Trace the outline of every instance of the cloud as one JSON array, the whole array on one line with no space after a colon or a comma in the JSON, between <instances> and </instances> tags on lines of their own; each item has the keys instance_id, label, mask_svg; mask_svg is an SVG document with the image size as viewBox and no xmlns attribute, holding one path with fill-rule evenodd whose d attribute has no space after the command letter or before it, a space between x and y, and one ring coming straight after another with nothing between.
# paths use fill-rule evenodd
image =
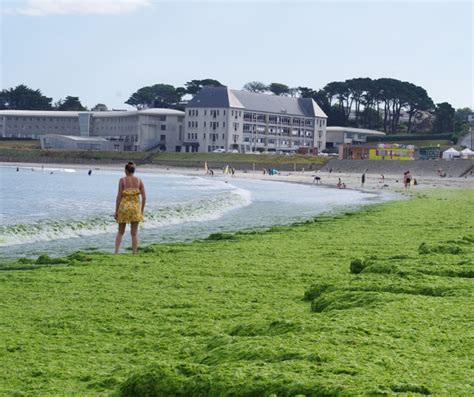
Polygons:
<instances>
[{"instance_id":1,"label":"cloud","mask_svg":"<svg viewBox=\"0 0 474 397\"><path fill-rule=\"evenodd\" d=\"M60 15L115 15L133 12L141 8L151 6L152 0L26 0L22 6L4 9L4 14L14 15L37 16Z\"/></svg>"}]
</instances>

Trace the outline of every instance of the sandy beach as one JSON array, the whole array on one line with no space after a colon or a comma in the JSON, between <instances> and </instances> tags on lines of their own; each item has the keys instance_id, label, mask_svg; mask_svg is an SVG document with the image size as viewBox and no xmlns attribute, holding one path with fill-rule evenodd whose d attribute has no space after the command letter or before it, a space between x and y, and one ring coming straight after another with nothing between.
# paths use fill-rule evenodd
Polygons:
<instances>
[{"instance_id":1,"label":"sandy beach","mask_svg":"<svg viewBox=\"0 0 474 397\"><path fill-rule=\"evenodd\" d=\"M403 185L403 175L396 175L384 174L382 180L382 175L368 172L363 187L361 183L361 174L323 171L313 172L287 172L283 171L275 175L263 174L263 171L243 172L236 170L235 177L238 178L286 182L293 183L315 184L314 175L321 178L317 185L333 188L337 188L339 177L348 189L352 189L372 191L381 191L385 190L403 192L407 190ZM442 177L430 175L419 175L413 174L413 178L417 180L417 186L411 186L408 190L413 192L421 189L432 188L474 188L474 174L464 177ZM149 165L144 165L137 168L137 173L144 172L186 175L231 180L232 176L224 173L219 169L215 169L213 176L207 175L203 169L196 168L172 167ZM122 171L122 167L115 165L58 164L20 163L9 163L1 162L1 166L7 166L25 168L50 168L55 169L59 168L93 170L97 171L102 169Z\"/></svg>"}]
</instances>

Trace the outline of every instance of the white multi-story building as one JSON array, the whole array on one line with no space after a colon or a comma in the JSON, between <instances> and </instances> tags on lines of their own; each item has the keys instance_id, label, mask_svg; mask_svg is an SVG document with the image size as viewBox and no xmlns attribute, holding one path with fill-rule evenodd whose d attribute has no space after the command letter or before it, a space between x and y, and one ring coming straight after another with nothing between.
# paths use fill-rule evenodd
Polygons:
<instances>
[{"instance_id":1,"label":"white multi-story building","mask_svg":"<svg viewBox=\"0 0 474 397\"><path fill-rule=\"evenodd\" d=\"M205 87L186 105L185 114L185 132L183 141L184 151L191 152L210 152L216 149L230 151L236 150L240 152L297 152L314 152L323 150L326 146L326 126L327 116L312 98L295 98L233 90L226 87Z\"/></svg>"},{"instance_id":2,"label":"white multi-story building","mask_svg":"<svg viewBox=\"0 0 474 397\"><path fill-rule=\"evenodd\" d=\"M50 111L0 110L0 136L6 138L27 138L38 139L42 136L47 135L77 136L84 137L101 137L107 139L111 144L107 146L112 150L138 151L156 149L163 151L181 151L182 147L181 143L184 136L184 112L170 109L148 109L139 111L114 111L92 112ZM64 137L54 141L50 136L47 142L57 142L64 141Z\"/></svg>"}]
</instances>

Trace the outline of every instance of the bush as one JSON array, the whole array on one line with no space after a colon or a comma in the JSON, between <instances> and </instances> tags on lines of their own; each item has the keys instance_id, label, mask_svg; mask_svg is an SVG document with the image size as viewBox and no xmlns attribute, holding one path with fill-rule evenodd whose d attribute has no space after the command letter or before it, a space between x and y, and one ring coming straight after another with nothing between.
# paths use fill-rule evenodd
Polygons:
<instances>
[{"instance_id":1,"label":"bush","mask_svg":"<svg viewBox=\"0 0 474 397\"><path fill-rule=\"evenodd\" d=\"M452 140L452 134L401 134L399 135L387 135L383 137L373 136L367 136L367 142L392 142L414 140Z\"/></svg>"}]
</instances>

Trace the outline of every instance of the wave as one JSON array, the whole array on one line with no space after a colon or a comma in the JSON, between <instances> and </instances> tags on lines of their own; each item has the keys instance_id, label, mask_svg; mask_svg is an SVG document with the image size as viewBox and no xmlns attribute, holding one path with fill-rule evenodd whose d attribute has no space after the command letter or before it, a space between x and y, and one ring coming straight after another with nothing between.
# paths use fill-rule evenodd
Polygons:
<instances>
[{"instance_id":1,"label":"wave","mask_svg":"<svg viewBox=\"0 0 474 397\"><path fill-rule=\"evenodd\" d=\"M70 219L51 221L47 220L29 224L20 224L0 226L0 246L5 246L63 239L76 238L107 233L114 233L117 229L116 223L111 214L80 219ZM231 210L241 208L251 204L251 193L245 189L235 188L204 199L194 200L160 208L145 211L145 221L139 226L148 229L189 222L200 222L218 219Z\"/></svg>"}]
</instances>

